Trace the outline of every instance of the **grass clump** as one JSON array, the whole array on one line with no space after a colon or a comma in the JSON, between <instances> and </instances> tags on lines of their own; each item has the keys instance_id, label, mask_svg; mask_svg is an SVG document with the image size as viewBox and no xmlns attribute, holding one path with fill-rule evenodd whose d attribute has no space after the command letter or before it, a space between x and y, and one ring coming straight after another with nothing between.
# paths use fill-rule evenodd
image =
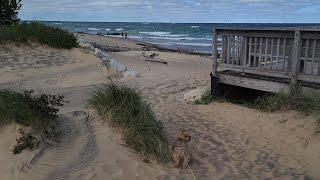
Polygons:
<instances>
[{"instance_id":1,"label":"grass clump","mask_svg":"<svg viewBox=\"0 0 320 180\"><path fill-rule=\"evenodd\" d=\"M49 26L41 23L35 22L28 23L18 23L2 26L0 28L0 43L7 42L26 43L31 42L35 42L47 45L54 48L65 49L70 49L78 46L77 40L75 36L71 33L66 31L59 28Z\"/></svg>"},{"instance_id":2,"label":"grass clump","mask_svg":"<svg viewBox=\"0 0 320 180\"><path fill-rule=\"evenodd\" d=\"M22 152L21 147L30 147L29 145L25 146L25 144L29 144L31 141L24 141L30 139L30 137L37 137L41 139L49 137L54 137L56 133L55 130L55 123L56 117L60 107L62 107L66 101L64 101L64 97L62 96L42 94L35 96L33 95L33 91L29 91L19 92L8 90L0 90L0 124L3 125L8 124L14 122L21 125L26 127L30 127L31 130L29 135L24 138L26 134L25 133L21 133L22 136L20 140L18 138L17 143L18 143L14 149L18 148L19 150L13 152Z\"/></svg>"},{"instance_id":3,"label":"grass clump","mask_svg":"<svg viewBox=\"0 0 320 180\"><path fill-rule=\"evenodd\" d=\"M305 96L300 93L295 93L290 95L282 93L278 93L266 96L265 96L257 100L253 105L255 107L261 110L271 112L281 110L296 110L306 114L314 114L318 116L319 116L319 120L318 118L317 123L316 133L318 134L320 133L320 97L309 97Z\"/></svg>"},{"instance_id":4,"label":"grass clump","mask_svg":"<svg viewBox=\"0 0 320 180\"><path fill-rule=\"evenodd\" d=\"M202 94L200 99L195 100L195 104L200 105L200 104L205 105L206 105L214 101L214 98L212 94L210 89L207 90Z\"/></svg>"},{"instance_id":5,"label":"grass clump","mask_svg":"<svg viewBox=\"0 0 320 180\"><path fill-rule=\"evenodd\" d=\"M91 106L95 108L100 116L107 121L110 126L121 129L122 131L124 140L129 147L148 157L154 157L162 162L168 160L168 142L162 122L156 120L153 112L149 105L145 102L139 93L135 89L122 84L112 82L107 84L95 91L90 101Z\"/></svg>"}]
</instances>

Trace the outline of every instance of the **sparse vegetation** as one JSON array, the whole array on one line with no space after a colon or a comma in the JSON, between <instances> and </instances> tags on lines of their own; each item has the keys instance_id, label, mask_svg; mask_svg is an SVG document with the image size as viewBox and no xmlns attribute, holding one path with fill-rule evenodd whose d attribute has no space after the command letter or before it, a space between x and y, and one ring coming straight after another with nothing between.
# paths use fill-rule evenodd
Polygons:
<instances>
[{"instance_id":1,"label":"sparse vegetation","mask_svg":"<svg viewBox=\"0 0 320 180\"><path fill-rule=\"evenodd\" d=\"M143 99L139 93L135 89L122 84L112 82L107 84L95 91L90 101L91 106L95 108L99 114L110 126L121 129L125 141L128 146L145 156L149 157L153 157L162 162L167 160L168 156L168 143L164 128L161 122L156 120L153 112L148 104Z\"/></svg>"},{"instance_id":2,"label":"sparse vegetation","mask_svg":"<svg viewBox=\"0 0 320 180\"><path fill-rule=\"evenodd\" d=\"M65 102L63 96L51 95L44 94L38 95L33 95L33 91L25 91L22 93L9 90L0 90L0 121L1 125L10 124L8 123L14 122L21 125L26 127L30 127L31 130L29 134L22 133L22 139L19 140L14 152L21 152L21 147L31 147L27 144L31 141L24 141L30 139L30 137L39 137L40 139L48 137L54 137L56 133L55 130L55 122L57 114L59 110L58 108L63 106ZM24 139L24 134L26 136Z\"/></svg>"},{"instance_id":3,"label":"sparse vegetation","mask_svg":"<svg viewBox=\"0 0 320 180\"><path fill-rule=\"evenodd\" d=\"M44 44L54 48L66 49L70 49L78 46L77 40L75 36L71 33L61 29L54 27L49 26L38 22L32 22L28 23L19 23L10 25L6 25L0 28L0 41L1 43L5 42L22 43L26 44L30 42L34 42Z\"/></svg>"},{"instance_id":4,"label":"sparse vegetation","mask_svg":"<svg viewBox=\"0 0 320 180\"><path fill-rule=\"evenodd\" d=\"M286 94L282 93L277 93L271 95L265 96L260 99L257 100L253 105L253 107L255 107L264 111L268 111L291 110L296 110L306 114L316 114L319 118L317 121L317 125L316 132L320 134L320 101L320 97L308 97L304 96L300 93L295 93L291 95Z\"/></svg>"},{"instance_id":5,"label":"sparse vegetation","mask_svg":"<svg viewBox=\"0 0 320 180\"><path fill-rule=\"evenodd\" d=\"M214 98L212 94L211 95L211 90L209 89L207 90L202 94L200 99L195 100L195 104L199 105L200 104L206 105L214 101Z\"/></svg>"}]
</instances>

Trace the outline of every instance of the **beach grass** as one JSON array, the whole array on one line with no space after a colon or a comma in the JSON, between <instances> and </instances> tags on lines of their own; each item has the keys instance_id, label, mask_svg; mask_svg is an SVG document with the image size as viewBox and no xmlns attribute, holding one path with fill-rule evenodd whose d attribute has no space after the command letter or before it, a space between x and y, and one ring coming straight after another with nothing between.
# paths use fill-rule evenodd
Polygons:
<instances>
[{"instance_id":1,"label":"beach grass","mask_svg":"<svg viewBox=\"0 0 320 180\"><path fill-rule=\"evenodd\" d=\"M203 104L201 105L205 105L209 104L215 100L213 95L212 94L210 89L206 90L201 96L200 99L195 100L195 102L194 103L198 105Z\"/></svg>"},{"instance_id":2,"label":"beach grass","mask_svg":"<svg viewBox=\"0 0 320 180\"><path fill-rule=\"evenodd\" d=\"M155 158L162 162L168 161L168 142L164 127L161 122L156 120L155 116L150 106L146 103L137 90L126 85L112 82L106 84L102 87L97 89L92 96L89 103L95 109L102 118L105 121L112 127L117 128L121 130L126 144L130 147L148 158Z\"/></svg>"},{"instance_id":3,"label":"beach grass","mask_svg":"<svg viewBox=\"0 0 320 180\"><path fill-rule=\"evenodd\" d=\"M33 134L43 137L53 136L55 132L55 123L57 115L59 109L65 102L63 96L50 95L44 94L37 95L33 95L33 91L28 91L20 92L9 90L0 90L0 124L5 125L14 122L23 126L27 127L31 127L32 133Z\"/></svg>"},{"instance_id":4,"label":"beach grass","mask_svg":"<svg viewBox=\"0 0 320 180\"><path fill-rule=\"evenodd\" d=\"M320 96L312 97L305 96L299 93L291 95L283 93L276 93L274 94L268 95L256 100L256 102L252 104L252 106L261 110L271 112L285 110L283 111L290 110L296 110L307 115L313 114L319 117L317 121L316 133L319 134L320 132Z\"/></svg>"},{"instance_id":5,"label":"beach grass","mask_svg":"<svg viewBox=\"0 0 320 180\"><path fill-rule=\"evenodd\" d=\"M28 23L24 22L25 23L17 23L6 25L0 27L0 43L8 42L28 44L30 42L34 42L47 45L50 47L62 49L70 49L78 46L77 39L72 33L66 31L59 28L53 27L37 22L32 22Z\"/></svg>"}]
</instances>

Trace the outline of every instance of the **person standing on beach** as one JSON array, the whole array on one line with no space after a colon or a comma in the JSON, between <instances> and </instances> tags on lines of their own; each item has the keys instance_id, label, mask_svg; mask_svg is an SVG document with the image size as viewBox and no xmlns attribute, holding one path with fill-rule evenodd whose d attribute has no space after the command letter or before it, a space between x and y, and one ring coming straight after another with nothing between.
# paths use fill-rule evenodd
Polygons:
<instances>
[{"instance_id":1,"label":"person standing on beach","mask_svg":"<svg viewBox=\"0 0 320 180\"><path fill-rule=\"evenodd\" d=\"M122 31L121 36L124 37L124 33Z\"/></svg>"},{"instance_id":2,"label":"person standing on beach","mask_svg":"<svg viewBox=\"0 0 320 180\"><path fill-rule=\"evenodd\" d=\"M125 39L129 38L128 37L128 33L126 31L125 33Z\"/></svg>"}]
</instances>

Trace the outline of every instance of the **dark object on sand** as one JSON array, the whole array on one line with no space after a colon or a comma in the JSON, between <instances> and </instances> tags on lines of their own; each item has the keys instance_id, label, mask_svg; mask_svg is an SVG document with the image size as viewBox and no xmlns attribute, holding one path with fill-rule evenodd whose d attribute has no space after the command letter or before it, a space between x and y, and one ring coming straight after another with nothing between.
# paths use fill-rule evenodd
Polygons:
<instances>
[{"instance_id":1,"label":"dark object on sand","mask_svg":"<svg viewBox=\"0 0 320 180\"><path fill-rule=\"evenodd\" d=\"M172 151L171 160L173 163L174 168L187 167L189 162L191 162L191 157L186 144L187 143L191 140L191 136L189 132L187 130L183 129L180 133L172 147Z\"/></svg>"},{"instance_id":2,"label":"dark object on sand","mask_svg":"<svg viewBox=\"0 0 320 180\"><path fill-rule=\"evenodd\" d=\"M164 64L168 64L167 62L160 59L156 59L154 58L159 56L159 54L154 52L150 54L146 54L146 52L142 52L142 56L146 58L145 61L146 62L155 62Z\"/></svg>"},{"instance_id":3,"label":"dark object on sand","mask_svg":"<svg viewBox=\"0 0 320 180\"><path fill-rule=\"evenodd\" d=\"M128 33L126 31L125 33L125 39L129 38L128 37Z\"/></svg>"}]
</instances>

